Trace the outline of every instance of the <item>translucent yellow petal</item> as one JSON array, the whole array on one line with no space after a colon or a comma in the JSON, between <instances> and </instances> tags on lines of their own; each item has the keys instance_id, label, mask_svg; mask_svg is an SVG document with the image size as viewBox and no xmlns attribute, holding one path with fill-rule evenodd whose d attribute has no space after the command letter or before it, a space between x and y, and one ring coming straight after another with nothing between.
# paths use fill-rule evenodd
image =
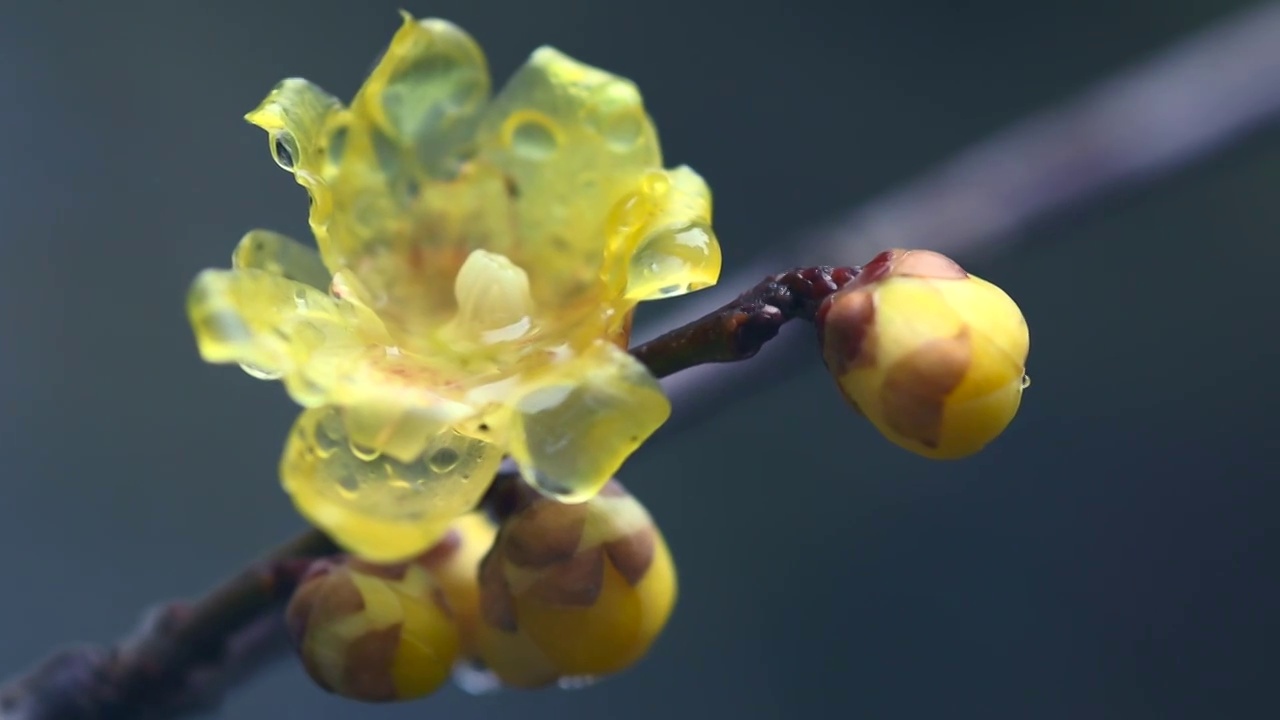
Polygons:
<instances>
[{"instance_id":1,"label":"translucent yellow petal","mask_svg":"<svg viewBox=\"0 0 1280 720\"><path fill-rule=\"evenodd\" d=\"M257 269L304 284L328 293L331 277L316 251L285 235L267 230L256 229L246 234L236 246L232 259L233 269Z\"/></svg>"},{"instance_id":2,"label":"translucent yellow petal","mask_svg":"<svg viewBox=\"0 0 1280 720\"><path fill-rule=\"evenodd\" d=\"M307 185L307 176L316 176L320 171L322 160L320 149L324 127L330 116L342 110L342 103L321 88L302 78L288 78L277 84L259 106L245 116L246 120L269 133L272 156L282 168L295 174L301 184Z\"/></svg>"},{"instance_id":3,"label":"translucent yellow petal","mask_svg":"<svg viewBox=\"0 0 1280 720\"><path fill-rule=\"evenodd\" d=\"M385 151L401 154L398 162L407 166L415 163L429 178L450 179L457 173L461 158L461 145L473 134L478 113L489 94L490 82L486 60L480 48L468 34L456 25L440 19L417 20L403 12L403 24L352 103L356 122L380 129L392 146Z\"/></svg>"},{"instance_id":4,"label":"translucent yellow petal","mask_svg":"<svg viewBox=\"0 0 1280 720\"><path fill-rule=\"evenodd\" d=\"M403 462L411 463L426 452L439 435L452 428L473 428L481 421L467 422L477 416L476 408L441 394L445 391L442 383L431 375L430 371L414 360L392 355L378 359L374 350L359 364L351 367L349 373L330 393L335 403L346 408L344 422L349 438L368 452L382 453Z\"/></svg>"},{"instance_id":5,"label":"translucent yellow petal","mask_svg":"<svg viewBox=\"0 0 1280 720\"><path fill-rule=\"evenodd\" d=\"M389 341L376 317L367 308L330 297L314 287L259 269L247 268L233 271L206 270L196 277L188 297L188 311L202 358L211 363L240 363L249 373L264 379L282 378L294 399L304 405L314 405L324 400L329 389L366 347Z\"/></svg>"},{"instance_id":6,"label":"translucent yellow petal","mask_svg":"<svg viewBox=\"0 0 1280 720\"><path fill-rule=\"evenodd\" d=\"M305 410L295 424L281 462L281 475L284 487L303 516L359 557L379 563L399 562L424 552L446 532L451 522L476 506L501 462L501 448L449 429L430 439L422 453L411 462L398 460L352 441L343 409L328 407Z\"/></svg>"},{"instance_id":7,"label":"translucent yellow petal","mask_svg":"<svg viewBox=\"0 0 1280 720\"><path fill-rule=\"evenodd\" d=\"M463 166L480 110L489 94L488 70L482 53L472 39L458 27L441 20L416 20L406 15L404 23L349 108L330 113L316 131L316 166L305 165L315 187L310 221L326 266L332 274L347 273L367 292L366 303L379 312L402 346L428 349L432 330L450 317L453 308L452 277L471 250L480 246L500 252L510 231L504 181L498 170ZM276 113L252 117L265 126L292 105L278 98L265 106Z\"/></svg>"},{"instance_id":8,"label":"translucent yellow petal","mask_svg":"<svg viewBox=\"0 0 1280 720\"><path fill-rule=\"evenodd\" d=\"M711 224L711 197L709 188L701 176L686 165L670 170L651 170L640 178L634 191L616 206L608 222L610 242L606 271L610 289L634 302L673 297L714 285L718 280L721 267L721 251Z\"/></svg>"},{"instance_id":9,"label":"translucent yellow petal","mask_svg":"<svg viewBox=\"0 0 1280 720\"><path fill-rule=\"evenodd\" d=\"M520 246L511 258L531 274L534 294L540 305L558 308L592 287L598 278L606 241L604 222L613 205L631 190L639 173L660 165L661 157L655 132L633 82L578 62L547 46L534 52L487 107L478 140L482 158L502 169L511 178Z\"/></svg>"},{"instance_id":10,"label":"translucent yellow petal","mask_svg":"<svg viewBox=\"0 0 1280 720\"><path fill-rule=\"evenodd\" d=\"M612 477L627 458L669 417L671 406L661 387L642 364L613 344L599 340L581 357L568 363L517 400L509 448L528 481L543 492L568 502L578 502L590 498Z\"/></svg>"},{"instance_id":11,"label":"translucent yellow petal","mask_svg":"<svg viewBox=\"0 0 1280 720\"><path fill-rule=\"evenodd\" d=\"M501 254L514 243L507 193L500 175L491 167L469 164L456 181L423 183L408 210L386 209L379 219L370 215L365 227L333 228L335 243L345 254L345 260L370 293L375 308L394 331L402 345L433 354L448 354L452 344L437 335L456 312L455 279L462 265L478 249ZM349 218L361 218L361 208L352 208Z\"/></svg>"}]
</instances>

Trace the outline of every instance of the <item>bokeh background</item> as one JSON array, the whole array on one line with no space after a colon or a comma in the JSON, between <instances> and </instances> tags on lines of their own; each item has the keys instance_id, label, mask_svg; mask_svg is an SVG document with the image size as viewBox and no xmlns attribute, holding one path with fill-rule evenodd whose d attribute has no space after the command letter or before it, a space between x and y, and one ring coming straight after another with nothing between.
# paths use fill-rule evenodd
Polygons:
<instances>
[{"instance_id":1,"label":"bokeh background","mask_svg":"<svg viewBox=\"0 0 1280 720\"><path fill-rule=\"evenodd\" d=\"M1228 0L823 2L484 0L303 2L9 2L0 9L0 560L0 677L19 671L58 643L116 638L156 599L194 594L301 526L273 477L282 441L296 411L279 387L199 362L183 312L184 290L200 268L225 265L235 241L254 226L306 236L304 192L271 163L264 135L240 119L281 76L303 75L349 97L398 23L396 7L458 21L484 44L499 79L543 42L638 81L672 163L691 163L713 184L728 279L763 251L785 255L798 232L912 176L969 143L1247 4ZM1031 390L1009 433L982 455L957 465L926 462L897 450L845 408L816 359L725 395L722 411L664 429L622 475L662 523L680 564L684 594L665 636L639 667L592 689L470 697L452 689L408 707L368 708L321 694L294 663L281 663L229 699L220 718L819 718L1250 718L1274 713L1280 639L1280 492L1276 477L1280 284L1280 133L1272 129L1194 168L1048 223L970 268L1007 288L1032 322Z\"/></svg>"}]
</instances>

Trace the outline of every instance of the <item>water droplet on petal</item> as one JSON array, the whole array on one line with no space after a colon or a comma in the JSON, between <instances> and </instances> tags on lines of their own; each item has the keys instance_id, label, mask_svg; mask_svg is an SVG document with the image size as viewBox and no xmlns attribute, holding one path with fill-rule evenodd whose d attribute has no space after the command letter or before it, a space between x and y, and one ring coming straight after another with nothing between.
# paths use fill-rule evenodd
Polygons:
<instances>
[{"instance_id":1,"label":"water droplet on petal","mask_svg":"<svg viewBox=\"0 0 1280 720\"><path fill-rule=\"evenodd\" d=\"M351 440L348 444L351 452L355 457L366 462L371 462L379 458L381 454L380 449L366 447Z\"/></svg>"},{"instance_id":2,"label":"water droplet on petal","mask_svg":"<svg viewBox=\"0 0 1280 720\"><path fill-rule=\"evenodd\" d=\"M277 380L282 376L282 372L269 370L247 363L241 363L240 366L246 373L255 378L263 380Z\"/></svg>"},{"instance_id":3,"label":"water droplet on petal","mask_svg":"<svg viewBox=\"0 0 1280 720\"><path fill-rule=\"evenodd\" d=\"M1022 378L1020 387L1025 390L1031 386L1031 377L1025 373Z\"/></svg>"},{"instance_id":4,"label":"water droplet on petal","mask_svg":"<svg viewBox=\"0 0 1280 720\"><path fill-rule=\"evenodd\" d=\"M355 475L348 473L344 473L338 476L338 483L340 490L349 493L357 493L360 489L360 484L359 480Z\"/></svg>"},{"instance_id":5,"label":"water droplet on petal","mask_svg":"<svg viewBox=\"0 0 1280 720\"><path fill-rule=\"evenodd\" d=\"M317 455L322 459L326 459L332 456L339 448L339 442L323 425L316 428L312 445L315 450Z\"/></svg>"},{"instance_id":6,"label":"water droplet on petal","mask_svg":"<svg viewBox=\"0 0 1280 720\"><path fill-rule=\"evenodd\" d=\"M556 151L558 142L552 128L541 118L526 116L518 121L512 129L510 142L512 151L516 154L532 160L542 160L547 158Z\"/></svg>"},{"instance_id":7,"label":"water droplet on petal","mask_svg":"<svg viewBox=\"0 0 1280 720\"><path fill-rule=\"evenodd\" d=\"M435 450L428 458L428 465L434 472L443 474L456 467L460 460L460 456L458 452L452 448L446 447Z\"/></svg>"}]
</instances>

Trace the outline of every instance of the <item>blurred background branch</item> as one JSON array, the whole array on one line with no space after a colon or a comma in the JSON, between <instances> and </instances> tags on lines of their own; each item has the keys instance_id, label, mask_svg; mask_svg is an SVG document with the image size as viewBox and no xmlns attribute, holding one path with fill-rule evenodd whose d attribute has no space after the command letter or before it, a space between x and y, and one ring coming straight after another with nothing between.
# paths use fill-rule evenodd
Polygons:
<instances>
[{"instance_id":1,"label":"blurred background branch","mask_svg":"<svg viewBox=\"0 0 1280 720\"><path fill-rule=\"evenodd\" d=\"M1056 107L1047 110L964 151L926 175L782 246L786 248L685 302L682 312L644 325L637 338L651 337L722 305L766 275L799 263L859 263L886 246L926 247L953 254L963 261L1009 246L1028 227L1128 187L1157 180L1207 156L1277 118L1280 109L1280 3L1265 3L1240 13ZM279 622L260 611L277 606L279 587L255 586L262 579L251 570L197 602L189 615L173 615L176 605L145 623L141 637L128 639L115 648L85 648L52 657L28 675L12 679L0 692L0 717L5 719L143 717L140 708L111 700L120 689L150 684L151 717L171 716L216 705L217 691L176 699L183 688L221 689L281 649ZM778 373L799 343L778 343L756 363L693 369L667 382L684 423L758 373ZM121 656L144 647L169 664L104 674ZM247 596L226 590L251 588ZM262 602L241 604L245 596Z\"/></svg>"}]
</instances>

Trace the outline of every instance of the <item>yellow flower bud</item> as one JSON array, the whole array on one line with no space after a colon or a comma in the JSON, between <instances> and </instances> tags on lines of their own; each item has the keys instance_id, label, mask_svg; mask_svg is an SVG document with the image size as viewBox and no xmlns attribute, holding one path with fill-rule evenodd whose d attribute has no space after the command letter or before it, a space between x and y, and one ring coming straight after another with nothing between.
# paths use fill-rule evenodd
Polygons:
<instances>
[{"instance_id":1,"label":"yellow flower bud","mask_svg":"<svg viewBox=\"0 0 1280 720\"><path fill-rule=\"evenodd\" d=\"M947 256L924 250L889 250L875 257L851 283L826 299L816 315L825 362L848 401L888 439L906 449L932 459L959 459L976 453L1003 432L1016 413L1026 384L1025 364L1029 349L1028 325L1016 303L999 287L968 273Z\"/></svg>"},{"instance_id":2,"label":"yellow flower bud","mask_svg":"<svg viewBox=\"0 0 1280 720\"><path fill-rule=\"evenodd\" d=\"M433 693L449 679L460 649L459 632L444 593L422 562L380 567L351 558L316 561L294 594L286 611L287 623L307 673L324 689L345 697L370 702L383 702L412 699Z\"/></svg>"},{"instance_id":3,"label":"yellow flower bud","mask_svg":"<svg viewBox=\"0 0 1280 720\"><path fill-rule=\"evenodd\" d=\"M452 524L450 532L443 541L421 558L421 562L443 592L458 628L462 657L476 658L479 653L476 635L479 624L480 602L478 575L480 563L493 545L498 528L484 512L472 512L461 517Z\"/></svg>"},{"instance_id":4,"label":"yellow flower bud","mask_svg":"<svg viewBox=\"0 0 1280 720\"><path fill-rule=\"evenodd\" d=\"M536 688L561 680L591 678L622 671L640 659L663 628L673 607L677 591L674 565L662 535L642 505L613 480L591 499L581 504L565 504L543 497L526 486L517 489L514 505L501 524L497 540L480 568L481 619L478 636L481 660L504 685L521 688Z\"/></svg>"}]
</instances>

